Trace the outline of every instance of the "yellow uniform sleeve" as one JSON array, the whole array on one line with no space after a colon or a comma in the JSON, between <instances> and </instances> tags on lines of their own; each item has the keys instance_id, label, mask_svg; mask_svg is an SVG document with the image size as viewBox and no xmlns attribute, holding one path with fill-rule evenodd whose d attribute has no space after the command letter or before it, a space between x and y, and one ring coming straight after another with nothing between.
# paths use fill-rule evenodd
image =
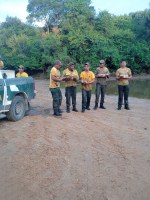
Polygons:
<instances>
[{"instance_id":1,"label":"yellow uniform sleeve","mask_svg":"<svg viewBox=\"0 0 150 200\"><path fill-rule=\"evenodd\" d=\"M65 69L62 74L62 77L66 77L68 75L67 71L69 70Z\"/></svg>"},{"instance_id":2,"label":"yellow uniform sleeve","mask_svg":"<svg viewBox=\"0 0 150 200\"><path fill-rule=\"evenodd\" d=\"M98 73L98 69L96 69L95 74L96 76Z\"/></svg>"},{"instance_id":3,"label":"yellow uniform sleeve","mask_svg":"<svg viewBox=\"0 0 150 200\"><path fill-rule=\"evenodd\" d=\"M85 73L81 72L80 77L80 79L84 79L84 74Z\"/></svg>"},{"instance_id":4,"label":"yellow uniform sleeve","mask_svg":"<svg viewBox=\"0 0 150 200\"><path fill-rule=\"evenodd\" d=\"M53 76L57 76L57 73L55 69L54 68L52 69L50 74Z\"/></svg>"},{"instance_id":5,"label":"yellow uniform sleeve","mask_svg":"<svg viewBox=\"0 0 150 200\"><path fill-rule=\"evenodd\" d=\"M18 72L16 75L16 77L20 77Z\"/></svg>"},{"instance_id":6,"label":"yellow uniform sleeve","mask_svg":"<svg viewBox=\"0 0 150 200\"><path fill-rule=\"evenodd\" d=\"M24 72L23 75L23 77L28 77L28 74Z\"/></svg>"},{"instance_id":7,"label":"yellow uniform sleeve","mask_svg":"<svg viewBox=\"0 0 150 200\"><path fill-rule=\"evenodd\" d=\"M62 74L63 78L66 74L66 70L64 70Z\"/></svg>"},{"instance_id":8,"label":"yellow uniform sleeve","mask_svg":"<svg viewBox=\"0 0 150 200\"><path fill-rule=\"evenodd\" d=\"M132 74L131 69L128 69L128 75L131 76L132 76Z\"/></svg>"},{"instance_id":9,"label":"yellow uniform sleeve","mask_svg":"<svg viewBox=\"0 0 150 200\"><path fill-rule=\"evenodd\" d=\"M75 77L78 81L79 80L79 76L77 70L75 70Z\"/></svg>"},{"instance_id":10,"label":"yellow uniform sleeve","mask_svg":"<svg viewBox=\"0 0 150 200\"><path fill-rule=\"evenodd\" d=\"M110 73L108 68L105 69L107 69L106 73L109 75Z\"/></svg>"},{"instance_id":11,"label":"yellow uniform sleeve","mask_svg":"<svg viewBox=\"0 0 150 200\"><path fill-rule=\"evenodd\" d=\"M93 72L91 72L92 78L93 79L95 79L95 76Z\"/></svg>"},{"instance_id":12,"label":"yellow uniform sleeve","mask_svg":"<svg viewBox=\"0 0 150 200\"><path fill-rule=\"evenodd\" d=\"M118 69L116 72L116 76L119 76L120 74Z\"/></svg>"}]
</instances>

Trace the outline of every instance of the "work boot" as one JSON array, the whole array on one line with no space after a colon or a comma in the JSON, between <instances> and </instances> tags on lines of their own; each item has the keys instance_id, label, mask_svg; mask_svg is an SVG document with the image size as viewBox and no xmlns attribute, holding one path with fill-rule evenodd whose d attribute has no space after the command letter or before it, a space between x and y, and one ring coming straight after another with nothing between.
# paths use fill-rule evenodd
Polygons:
<instances>
[{"instance_id":1,"label":"work boot","mask_svg":"<svg viewBox=\"0 0 150 200\"><path fill-rule=\"evenodd\" d=\"M106 109L101 103L100 108L102 109Z\"/></svg>"},{"instance_id":2,"label":"work boot","mask_svg":"<svg viewBox=\"0 0 150 200\"><path fill-rule=\"evenodd\" d=\"M96 104L93 109L96 110L98 107Z\"/></svg>"},{"instance_id":3,"label":"work boot","mask_svg":"<svg viewBox=\"0 0 150 200\"><path fill-rule=\"evenodd\" d=\"M59 107L58 111L59 113L63 113L63 109L62 111Z\"/></svg>"},{"instance_id":4,"label":"work boot","mask_svg":"<svg viewBox=\"0 0 150 200\"><path fill-rule=\"evenodd\" d=\"M117 110L121 110L121 107L118 107Z\"/></svg>"},{"instance_id":5,"label":"work boot","mask_svg":"<svg viewBox=\"0 0 150 200\"><path fill-rule=\"evenodd\" d=\"M68 113L70 113L70 108L67 108L66 111Z\"/></svg>"},{"instance_id":6,"label":"work boot","mask_svg":"<svg viewBox=\"0 0 150 200\"><path fill-rule=\"evenodd\" d=\"M126 111L127 110L130 110L129 106L125 106Z\"/></svg>"},{"instance_id":7,"label":"work boot","mask_svg":"<svg viewBox=\"0 0 150 200\"><path fill-rule=\"evenodd\" d=\"M54 113L54 116L62 116L62 114L57 112L58 113Z\"/></svg>"},{"instance_id":8,"label":"work boot","mask_svg":"<svg viewBox=\"0 0 150 200\"><path fill-rule=\"evenodd\" d=\"M90 107L85 108L88 110L91 110Z\"/></svg>"},{"instance_id":9,"label":"work boot","mask_svg":"<svg viewBox=\"0 0 150 200\"><path fill-rule=\"evenodd\" d=\"M77 110L75 106L72 110L72 111L77 112L79 111Z\"/></svg>"},{"instance_id":10,"label":"work boot","mask_svg":"<svg viewBox=\"0 0 150 200\"><path fill-rule=\"evenodd\" d=\"M82 109L82 113L86 112L85 111L85 109Z\"/></svg>"},{"instance_id":11,"label":"work boot","mask_svg":"<svg viewBox=\"0 0 150 200\"><path fill-rule=\"evenodd\" d=\"M68 105L66 108L66 112L69 113L70 113L70 107Z\"/></svg>"},{"instance_id":12,"label":"work boot","mask_svg":"<svg viewBox=\"0 0 150 200\"><path fill-rule=\"evenodd\" d=\"M61 116L63 115L59 112L59 108L54 108L54 116Z\"/></svg>"}]
</instances>

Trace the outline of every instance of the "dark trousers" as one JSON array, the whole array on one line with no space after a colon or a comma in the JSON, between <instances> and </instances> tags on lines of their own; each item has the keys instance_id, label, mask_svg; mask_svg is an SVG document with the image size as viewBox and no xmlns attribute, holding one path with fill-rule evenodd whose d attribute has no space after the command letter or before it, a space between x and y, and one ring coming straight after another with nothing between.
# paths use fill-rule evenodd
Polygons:
<instances>
[{"instance_id":1,"label":"dark trousers","mask_svg":"<svg viewBox=\"0 0 150 200\"><path fill-rule=\"evenodd\" d=\"M124 98L124 103L126 109L128 106L128 100L129 90L129 86L128 85L122 86L123 85L118 85L118 95L119 93L118 102L118 108L121 108L123 103L123 96Z\"/></svg>"},{"instance_id":2,"label":"dark trousers","mask_svg":"<svg viewBox=\"0 0 150 200\"><path fill-rule=\"evenodd\" d=\"M91 94L91 90L87 91L83 89L82 90L82 110L86 110L85 109L90 107Z\"/></svg>"},{"instance_id":3,"label":"dark trousers","mask_svg":"<svg viewBox=\"0 0 150 200\"><path fill-rule=\"evenodd\" d=\"M104 103L104 99L106 91L106 85L101 85L100 83L96 83L96 89L95 94L96 92L95 106L98 106L100 96L101 94L100 104L102 107Z\"/></svg>"},{"instance_id":4,"label":"dark trousers","mask_svg":"<svg viewBox=\"0 0 150 200\"><path fill-rule=\"evenodd\" d=\"M62 94L60 88L50 88L50 91L52 95L53 101L53 106L54 114L55 114L59 113L61 104L62 102Z\"/></svg>"},{"instance_id":5,"label":"dark trousers","mask_svg":"<svg viewBox=\"0 0 150 200\"><path fill-rule=\"evenodd\" d=\"M66 87L66 93L65 91L66 101L66 109L69 110L70 108L71 100L72 98L72 104L73 108L76 108L76 87L72 86L68 87Z\"/></svg>"}]
</instances>

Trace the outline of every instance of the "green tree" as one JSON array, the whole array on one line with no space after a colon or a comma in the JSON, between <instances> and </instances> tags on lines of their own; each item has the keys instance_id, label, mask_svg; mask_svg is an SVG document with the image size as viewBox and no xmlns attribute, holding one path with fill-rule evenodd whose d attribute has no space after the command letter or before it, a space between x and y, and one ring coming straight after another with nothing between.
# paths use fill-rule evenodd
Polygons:
<instances>
[{"instance_id":1,"label":"green tree","mask_svg":"<svg viewBox=\"0 0 150 200\"><path fill-rule=\"evenodd\" d=\"M29 15L27 18L30 23L39 22L43 23L43 26L45 26L48 33L49 31L50 33L51 28L59 25L62 19L63 10L63 6L64 2L63 0L29 0L29 3L27 7L27 12L28 10Z\"/></svg>"},{"instance_id":2,"label":"green tree","mask_svg":"<svg viewBox=\"0 0 150 200\"><path fill-rule=\"evenodd\" d=\"M28 10L29 12L28 20L34 22L44 22L43 27L39 28L28 24L23 23L17 18L7 17L6 21L0 24L0 53L4 61L7 68L16 69L21 63L31 70L37 70L42 69L46 71L48 67L53 65L55 59L61 59L65 67L68 62L73 61L77 63L78 69L81 72L84 62L90 62L93 72L95 69L100 59L105 59L108 66L112 72L116 70L120 64L122 58L126 59L133 72L138 73L143 72L150 73L150 23L150 12L149 8L144 11L132 13L128 15L117 16L113 15L106 11L102 11L97 15L89 0L41 0L29 0Z\"/></svg>"},{"instance_id":3,"label":"green tree","mask_svg":"<svg viewBox=\"0 0 150 200\"><path fill-rule=\"evenodd\" d=\"M22 64L26 66L28 68L33 69L40 68L39 57L40 59L40 44L41 46L40 39L40 35L38 31L32 27L21 22L19 19L15 18L8 17L5 22L1 24L0 31L0 40L2 41L0 44L0 51L4 59L5 65L7 68L16 69L18 68L18 65Z\"/></svg>"},{"instance_id":4,"label":"green tree","mask_svg":"<svg viewBox=\"0 0 150 200\"><path fill-rule=\"evenodd\" d=\"M138 38L139 39L143 39L148 41L149 42L150 42L149 38L150 40L150 9L146 9L146 10L133 13L130 14L130 15L132 18L133 22L133 26L132 28L133 30L136 34Z\"/></svg>"}]
</instances>

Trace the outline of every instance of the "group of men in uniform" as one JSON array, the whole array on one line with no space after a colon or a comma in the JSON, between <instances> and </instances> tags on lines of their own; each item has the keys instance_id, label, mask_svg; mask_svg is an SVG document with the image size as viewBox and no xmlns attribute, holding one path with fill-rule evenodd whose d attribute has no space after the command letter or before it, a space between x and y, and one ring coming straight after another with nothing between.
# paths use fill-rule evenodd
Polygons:
<instances>
[{"instance_id":1,"label":"group of men in uniform","mask_svg":"<svg viewBox=\"0 0 150 200\"><path fill-rule=\"evenodd\" d=\"M61 116L62 114L62 110L60 109L62 101L62 94L60 88L60 84L61 82L65 82L65 86L66 108L66 112L70 114L71 101L72 99L72 111L77 112L78 112L76 105L77 84L79 80L82 85L82 112L85 112L85 110L90 110L91 95L93 82L94 83L96 80L95 102L94 110L95 110L99 107L102 109L106 109L104 106L104 101L106 90L106 81L108 77L109 79L110 74L108 69L105 65L105 61L104 60L100 60L99 66L94 73L90 70L90 64L85 62L84 69L79 76L78 72L75 68L75 67L74 63L69 63L68 67L64 70L62 75L61 77L60 71L61 65L62 67L61 61L57 60L54 66L51 70L50 75L50 82L49 89L52 95L53 101L53 105L54 115L57 116ZM129 88L129 81L128 81L132 76L131 71L130 69L126 67L126 61L122 59L121 66L116 72L116 78L118 81L118 91L119 95L118 100L118 110L122 110L121 109L123 102L123 96L124 98L124 103L125 109L129 110L128 100ZM99 103L99 98L100 100L100 106ZM100 97L101 94L101 99Z\"/></svg>"},{"instance_id":2,"label":"group of men in uniform","mask_svg":"<svg viewBox=\"0 0 150 200\"><path fill-rule=\"evenodd\" d=\"M90 64L85 62L84 69L79 76L78 72L75 68L74 63L69 63L68 67L64 71L61 77L60 71L61 65L62 67L61 61L57 60L51 70L50 75L50 82L49 89L52 95L53 101L53 108L55 116L62 116L62 110L60 109L62 101L62 94L60 88L60 83L65 81L65 86L66 108L66 112L70 114L71 100L72 102L72 111L78 112L76 105L77 84L79 81L82 85L82 111L84 114L85 110L90 110L90 106L92 89L92 85L96 80L95 100L95 104L94 109L95 111L98 107L102 109L106 109L104 106L104 101L106 90L106 81L108 77L109 79L110 74L108 69L105 65L105 60L100 60L99 65L94 74L90 69ZM124 109L129 110L128 98L129 92L129 80L132 76L131 69L126 67L126 61L122 60L120 68L116 72L116 78L118 81L118 110L121 110L123 103L124 99ZM18 70L20 71L16 75L16 77L28 77L28 74L24 70L24 66L20 65ZM4 68L4 64L2 60L0 60L0 69Z\"/></svg>"}]
</instances>

